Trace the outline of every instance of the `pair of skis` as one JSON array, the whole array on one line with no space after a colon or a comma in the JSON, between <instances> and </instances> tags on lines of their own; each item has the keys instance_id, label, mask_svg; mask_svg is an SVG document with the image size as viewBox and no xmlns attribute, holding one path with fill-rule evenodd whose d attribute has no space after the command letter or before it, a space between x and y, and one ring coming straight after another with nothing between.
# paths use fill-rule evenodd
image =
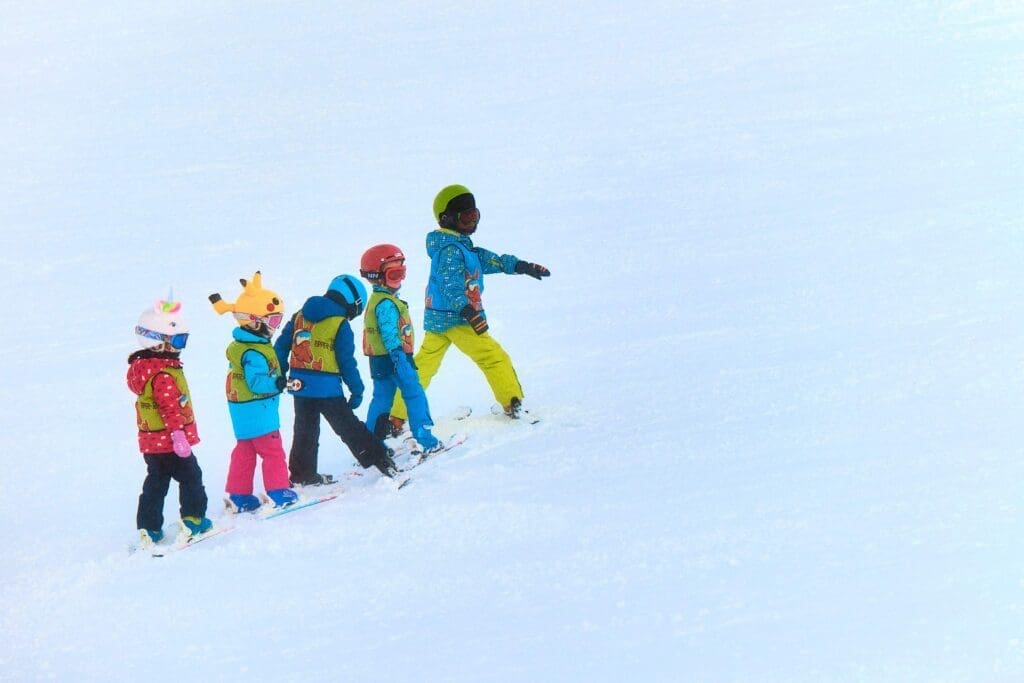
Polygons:
<instances>
[{"instance_id":1,"label":"pair of skis","mask_svg":"<svg viewBox=\"0 0 1024 683\"><path fill-rule=\"evenodd\" d=\"M404 467L399 469L402 472L407 472L417 467L433 457L448 451L464 443L469 437L465 434L458 433L452 435L447 439L442 442L443 444L440 448L430 451L425 451L421 449L414 449L410 451L413 457L409 463Z\"/></svg>"},{"instance_id":2,"label":"pair of skis","mask_svg":"<svg viewBox=\"0 0 1024 683\"><path fill-rule=\"evenodd\" d=\"M151 557L164 557L169 554L183 551L206 540L234 531L235 526L215 526L200 535L194 535L181 539L180 536L170 543L158 543L151 541L145 542L141 540L129 545L129 555L138 552L148 552Z\"/></svg>"},{"instance_id":3,"label":"pair of skis","mask_svg":"<svg viewBox=\"0 0 1024 683\"><path fill-rule=\"evenodd\" d=\"M255 515L264 520L269 520L323 503L328 502L337 498L341 495L341 490L310 498L301 498L296 502L290 505L283 507L271 507L265 510L261 508L254 511Z\"/></svg>"},{"instance_id":4,"label":"pair of skis","mask_svg":"<svg viewBox=\"0 0 1024 683\"><path fill-rule=\"evenodd\" d=\"M165 544L151 542L147 543L140 542L130 545L129 550L130 554L143 550L148 552L153 557L163 557L169 554L186 550L201 542L235 531L237 527L233 524L225 526L217 525L202 534L190 536L183 539L177 538L173 543ZM336 499L342 494L340 490L309 498L305 498L285 507L278 507L265 505L249 513L240 513L231 511L230 504L225 500L225 505L231 515L248 514L262 520L270 520Z\"/></svg>"},{"instance_id":5,"label":"pair of skis","mask_svg":"<svg viewBox=\"0 0 1024 683\"><path fill-rule=\"evenodd\" d=\"M461 433L452 434L448 439L443 441L443 447L433 451L426 452L407 429L399 438L403 442L392 448L392 457L396 459L409 455L413 456L411 462L404 467L400 468L400 472L408 472L434 456L445 452L463 443L468 439L468 435ZM533 425L540 422L540 417L524 408L520 409L515 416L508 416L501 405L495 403L491 408L492 415L506 415L514 420L520 420L528 424ZM461 421L469 417L472 413L472 409L467 406L461 406L446 418ZM350 478L362 475L358 471L354 471L349 474ZM410 482L407 478L399 487L400 488Z\"/></svg>"},{"instance_id":6,"label":"pair of skis","mask_svg":"<svg viewBox=\"0 0 1024 683\"><path fill-rule=\"evenodd\" d=\"M392 448L394 458L402 457L409 454L419 457L425 452L406 425L405 431L393 439L401 442ZM490 409L492 414L499 416L503 415L515 420L521 420L531 425L540 422L540 417L522 407L515 416L508 416L501 405L493 404ZM448 420L463 421L472 415L472 408L468 406L459 406L444 419ZM436 452L443 452L464 442L468 437L463 434L454 434L445 443L445 447Z\"/></svg>"}]
</instances>

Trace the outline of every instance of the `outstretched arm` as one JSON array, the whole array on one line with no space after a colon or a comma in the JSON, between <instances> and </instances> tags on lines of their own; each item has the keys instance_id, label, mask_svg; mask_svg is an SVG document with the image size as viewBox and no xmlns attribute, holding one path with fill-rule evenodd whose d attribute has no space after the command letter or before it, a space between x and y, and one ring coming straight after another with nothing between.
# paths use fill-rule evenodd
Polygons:
<instances>
[{"instance_id":1,"label":"outstretched arm","mask_svg":"<svg viewBox=\"0 0 1024 683\"><path fill-rule=\"evenodd\" d=\"M474 250L479 256L485 274L499 273L514 274L516 263L520 261L516 256L508 254L499 255L481 247L475 247Z\"/></svg>"}]
</instances>

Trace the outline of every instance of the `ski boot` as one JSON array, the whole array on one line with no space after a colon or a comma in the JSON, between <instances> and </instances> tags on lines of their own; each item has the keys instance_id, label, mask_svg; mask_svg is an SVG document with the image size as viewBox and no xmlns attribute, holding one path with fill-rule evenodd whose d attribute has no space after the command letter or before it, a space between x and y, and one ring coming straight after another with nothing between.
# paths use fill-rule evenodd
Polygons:
<instances>
[{"instance_id":1,"label":"ski boot","mask_svg":"<svg viewBox=\"0 0 1024 683\"><path fill-rule=\"evenodd\" d=\"M428 456L442 451L446 449L446 444L442 441L438 439L435 439L435 444L431 447L424 450L422 456L420 456L424 458Z\"/></svg>"},{"instance_id":2,"label":"ski boot","mask_svg":"<svg viewBox=\"0 0 1024 683\"><path fill-rule=\"evenodd\" d=\"M293 486L318 486L327 485L335 483L335 477L330 474L326 474L316 473L309 478L304 480L291 479L290 482Z\"/></svg>"},{"instance_id":3,"label":"ski boot","mask_svg":"<svg viewBox=\"0 0 1024 683\"><path fill-rule=\"evenodd\" d=\"M251 494L230 494L228 499L225 502L227 508L234 513L238 513L251 512L257 510L261 505L259 498Z\"/></svg>"},{"instance_id":4,"label":"ski boot","mask_svg":"<svg viewBox=\"0 0 1024 683\"><path fill-rule=\"evenodd\" d=\"M504 414L512 419L519 419L522 415L523 409L521 401L518 397L512 397L508 406L504 406Z\"/></svg>"},{"instance_id":5,"label":"ski boot","mask_svg":"<svg viewBox=\"0 0 1024 683\"><path fill-rule=\"evenodd\" d=\"M213 527L212 521L205 517L186 516L181 519L181 530L178 537L179 542L186 542L211 530Z\"/></svg>"},{"instance_id":6,"label":"ski boot","mask_svg":"<svg viewBox=\"0 0 1024 683\"><path fill-rule=\"evenodd\" d=\"M536 424L541 421L541 417L524 406L521 400L517 397L512 397L508 405L503 406L497 403L493 404L491 408L492 415L504 415L509 418L515 420L521 420L531 424Z\"/></svg>"},{"instance_id":7,"label":"ski boot","mask_svg":"<svg viewBox=\"0 0 1024 683\"><path fill-rule=\"evenodd\" d=\"M384 452L380 456L378 460L374 465L383 475L389 478L394 478L399 474L399 470L393 459L393 450L389 448L385 448Z\"/></svg>"},{"instance_id":8,"label":"ski boot","mask_svg":"<svg viewBox=\"0 0 1024 683\"><path fill-rule=\"evenodd\" d=\"M267 495L273 503L276 508L283 508L295 504L298 500L298 496L294 490L287 488L280 489L268 490Z\"/></svg>"},{"instance_id":9,"label":"ski boot","mask_svg":"<svg viewBox=\"0 0 1024 683\"><path fill-rule=\"evenodd\" d=\"M415 440L418 445L417 451L420 453L421 457L440 451L444 449L444 443L435 437L427 427L422 427L416 435Z\"/></svg>"},{"instance_id":10,"label":"ski boot","mask_svg":"<svg viewBox=\"0 0 1024 683\"><path fill-rule=\"evenodd\" d=\"M390 430L390 437L397 438L407 431L406 425L403 419L393 416L389 416Z\"/></svg>"},{"instance_id":11,"label":"ski boot","mask_svg":"<svg viewBox=\"0 0 1024 683\"><path fill-rule=\"evenodd\" d=\"M402 434L404 430L404 421L398 418L393 417L386 413L382 413L377 418L374 425L372 426L372 430L375 436L382 440L390 438L395 438Z\"/></svg>"},{"instance_id":12,"label":"ski boot","mask_svg":"<svg viewBox=\"0 0 1024 683\"><path fill-rule=\"evenodd\" d=\"M139 547L146 550L150 550L164 538L164 534L162 529L155 530L139 529L140 540Z\"/></svg>"}]
</instances>

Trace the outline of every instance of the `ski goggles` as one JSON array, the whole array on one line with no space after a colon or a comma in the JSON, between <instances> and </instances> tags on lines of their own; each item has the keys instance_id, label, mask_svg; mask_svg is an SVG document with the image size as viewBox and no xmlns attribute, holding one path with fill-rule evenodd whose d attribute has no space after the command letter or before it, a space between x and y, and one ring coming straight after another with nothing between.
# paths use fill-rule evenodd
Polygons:
<instances>
[{"instance_id":1,"label":"ski goggles","mask_svg":"<svg viewBox=\"0 0 1024 683\"><path fill-rule=\"evenodd\" d=\"M467 227L476 225L479 221L481 215L479 209L474 207L475 208L469 208L458 212L456 216L458 223Z\"/></svg>"},{"instance_id":2,"label":"ski goggles","mask_svg":"<svg viewBox=\"0 0 1024 683\"><path fill-rule=\"evenodd\" d=\"M180 350L185 348L189 334L187 333L180 333L172 335L168 335L155 331L144 328L140 326L136 326L135 330L136 334L145 338L165 342L175 349Z\"/></svg>"},{"instance_id":3,"label":"ski goggles","mask_svg":"<svg viewBox=\"0 0 1024 683\"><path fill-rule=\"evenodd\" d=\"M267 325L270 329L277 330L283 321L283 314L279 313L275 313L264 316L260 316L251 313L235 312L234 316L237 321L242 324L254 327L258 327L261 323Z\"/></svg>"},{"instance_id":4,"label":"ski goggles","mask_svg":"<svg viewBox=\"0 0 1024 683\"><path fill-rule=\"evenodd\" d=\"M391 288L397 288L405 278L406 274L406 269L404 262L396 261L383 265L382 271L386 285Z\"/></svg>"}]
</instances>

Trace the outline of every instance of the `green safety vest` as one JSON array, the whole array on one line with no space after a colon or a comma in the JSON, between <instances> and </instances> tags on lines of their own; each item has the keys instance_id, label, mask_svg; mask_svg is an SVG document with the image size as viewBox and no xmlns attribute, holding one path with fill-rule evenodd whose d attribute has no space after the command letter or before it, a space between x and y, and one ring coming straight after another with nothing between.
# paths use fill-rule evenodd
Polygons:
<instances>
[{"instance_id":1,"label":"green safety vest","mask_svg":"<svg viewBox=\"0 0 1024 683\"><path fill-rule=\"evenodd\" d=\"M390 300L396 305L399 315L399 334L404 352L408 354L414 353L414 330L410 317L407 303L393 294L375 290L369 299L364 316L363 349L366 356L383 356L388 355L388 351L385 347L379 328L376 312L377 305L385 299Z\"/></svg>"},{"instance_id":2,"label":"green safety vest","mask_svg":"<svg viewBox=\"0 0 1024 683\"><path fill-rule=\"evenodd\" d=\"M267 398L276 395L276 393L254 393L246 382L242 362L242 356L250 350L260 353L267 361L271 376L275 375L278 368L278 362L271 344L241 342L236 340L227 346L226 355L230 365L226 380L226 393L228 401L234 403L243 403Z\"/></svg>"},{"instance_id":3,"label":"green safety vest","mask_svg":"<svg viewBox=\"0 0 1024 683\"><path fill-rule=\"evenodd\" d=\"M293 331L291 352L289 358L289 368L308 370L332 374L341 374L335 352L335 342L340 326L345 320L345 316L332 316L316 322L307 322L299 311L293 321Z\"/></svg>"},{"instance_id":4,"label":"green safety vest","mask_svg":"<svg viewBox=\"0 0 1024 683\"><path fill-rule=\"evenodd\" d=\"M166 426L159 412L154 396L153 382L157 374L164 373L173 378L182 397L179 398L184 424L191 424L195 421L188 387L183 370L179 368L167 367L154 374L147 382L142 393L136 400L137 424L140 432L158 432L166 430Z\"/></svg>"}]
</instances>

